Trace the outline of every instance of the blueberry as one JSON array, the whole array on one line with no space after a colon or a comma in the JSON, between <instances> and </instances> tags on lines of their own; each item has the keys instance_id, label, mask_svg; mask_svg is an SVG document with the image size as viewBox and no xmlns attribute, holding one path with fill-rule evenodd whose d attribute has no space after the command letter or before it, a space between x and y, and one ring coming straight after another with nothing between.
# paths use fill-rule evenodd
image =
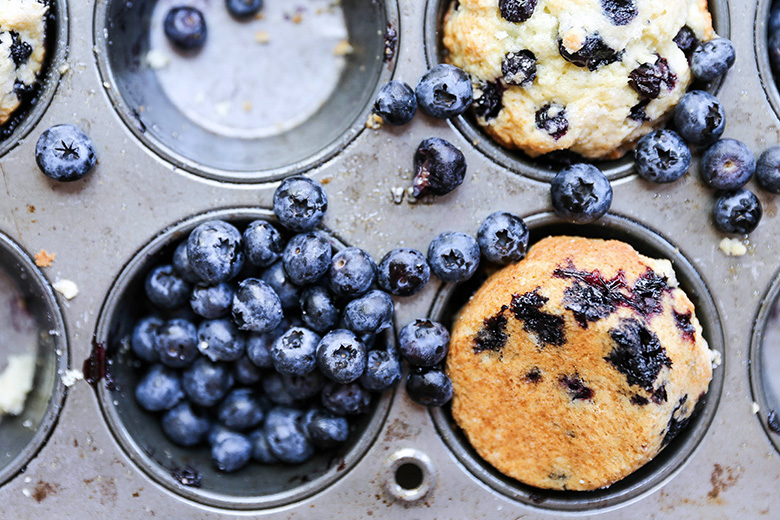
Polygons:
<instances>
[{"instance_id":1,"label":"blueberry","mask_svg":"<svg viewBox=\"0 0 780 520\"><path fill-rule=\"evenodd\" d=\"M244 259L241 233L233 226L223 221L216 220L201 224L194 229L188 237L187 246L187 257L194 273L205 283L212 285L227 281L237 274L243 265Z\"/></svg>"},{"instance_id":2,"label":"blueberry","mask_svg":"<svg viewBox=\"0 0 780 520\"><path fill-rule=\"evenodd\" d=\"M282 260L280 259L269 267L261 274L260 279L269 285L279 297L283 309L290 309L296 307L299 303L300 293L301 289L291 281L284 269Z\"/></svg>"},{"instance_id":3,"label":"blueberry","mask_svg":"<svg viewBox=\"0 0 780 520\"><path fill-rule=\"evenodd\" d=\"M585 42L579 49L574 52L570 52L566 47L562 39L558 39L558 46L560 55L566 60L580 67L586 67L592 72L605 65L608 65L622 59L623 52L618 52L607 45L599 33L586 36Z\"/></svg>"},{"instance_id":4,"label":"blueberry","mask_svg":"<svg viewBox=\"0 0 780 520\"><path fill-rule=\"evenodd\" d=\"M281 461L291 464L297 464L307 461L314 453L314 449L299 425L302 420L303 411L282 407L276 407L268 412L263 429L271 453Z\"/></svg>"},{"instance_id":5,"label":"blueberry","mask_svg":"<svg viewBox=\"0 0 780 520\"><path fill-rule=\"evenodd\" d=\"M136 357L148 362L154 362L159 361L159 356L155 348L157 330L163 325L163 321L157 317L149 316L139 320L135 326L131 338L131 348Z\"/></svg>"},{"instance_id":6,"label":"blueberry","mask_svg":"<svg viewBox=\"0 0 780 520\"><path fill-rule=\"evenodd\" d=\"M164 21L164 32L171 43L180 48L186 50L197 49L203 47L207 34L207 29L205 19L203 15L198 9L186 6L181 6L173 8L168 12Z\"/></svg>"},{"instance_id":7,"label":"blueberry","mask_svg":"<svg viewBox=\"0 0 780 520\"><path fill-rule=\"evenodd\" d=\"M379 290L373 290L363 296L352 301L345 307L342 319L343 326L357 334L376 334L392 326L394 306L392 299L387 293Z\"/></svg>"},{"instance_id":8,"label":"blueberry","mask_svg":"<svg viewBox=\"0 0 780 520\"><path fill-rule=\"evenodd\" d=\"M428 319L417 319L404 327L400 332L398 338L399 343L398 347L401 354L406 361L412 365L429 367L437 364L444 360L448 352L450 336L446 328L441 324Z\"/></svg>"},{"instance_id":9,"label":"blueberry","mask_svg":"<svg viewBox=\"0 0 780 520\"><path fill-rule=\"evenodd\" d=\"M302 327L293 327L276 339L271 349L271 355L274 367L281 374L302 375L313 371L317 365L315 355L320 338L317 334L310 330Z\"/></svg>"},{"instance_id":10,"label":"blueberry","mask_svg":"<svg viewBox=\"0 0 780 520\"><path fill-rule=\"evenodd\" d=\"M628 24L635 19L638 14L638 8L636 4L636 0L601 0L601 5L605 15L609 18L612 23L617 26L622 26Z\"/></svg>"},{"instance_id":11,"label":"blueberry","mask_svg":"<svg viewBox=\"0 0 780 520\"><path fill-rule=\"evenodd\" d=\"M730 40L723 38L717 38L701 43L694 51L691 58L691 71L694 77L703 81L711 81L720 77L727 72L727 70L733 66L736 56L734 47Z\"/></svg>"},{"instance_id":12,"label":"blueberry","mask_svg":"<svg viewBox=\"0 0 780 520\"><path fill-rule=\"evenodd\" d=\"M246 350L246 341L244 337L229 319L216 319L212 320L204 320L198 327L198 347L201 353L213 361L234 361L242 357Z\"/></svg>"},{"instance_id":13,"label":"blueberry","mask_svg":"<svg viewBox=\"0 0 780 520\"><path fill-rule=\"evenodd\" d=\"M373 112L380 116L386 123L397 126L403 125L411 121L417 110L417 99L414 90L404 82L394 80L386 83L381 87L373 106Z\"/></svg>"},{"instance_id":14,"label":"blueberry","mask_svg":"<svg viewBox=\"0 0 780 520\"><path fill-rule=\"evenodd\" d=\"M321 395L322 404L327 410L336 415L357 415L366 413L370 410L371 402L371 396L370 392L361 387L358 383L342 384L329 383L324 388Z\"/></svg>"},{"instance_id":15,"label":"blueberry","mask_svg":"<svg viewBox=\"0 0 780 520\"><path fill-rule=\"evenodd\" d=\"M259 382L262 377L262 373L257 365L255 365L249 357L245 355L233 363L232 367L233 369L232 373L234 378L238 383L246 385L253 385Z\"/></svg>"},{"instance_id":16,"label":"blueberry","mask_svg":"<svg viewBox=\"0 0 780 520\"><path fill-rule=\"evenodd\" d=\"M566 117L566 111L564 106L556 103L548 103L538 110L535 115L535 122L538 129L543 130L552 137L556 141L564 136L568 131L569 127L569 123Z\"/></svg>"},{"instance_id":17,"label":"blueberry","mask_svg":"<svg viewBox=\"0 0 780 520\"><path fill-rule=\"evenodd\" d=\"M271 451L266 437L262 427L249 434L248 438L252 445L252 458L256 461L265 464L274 464L279 461Z\"/></svg>"},{"instance_id":18,"label":"blueberry","mask_svg":"<svg viewBox=\"0 0 780 520\"><path fill-rule=\"evenodd\" d=\"M285 248L282 258L284 269L290 281L298 285L303 285L313 283L320 279L329 269L332 256L332 248L328 239L322 232L313 231L297 235L290 240Z\"/></svg>"},{"instance_id":19,"label":"blueberry","mask_svg":"<svg viewBox=\"0 0 780 520\"><path fill-rule=\"evenodd\" d=\"M520 23L529 19L532 15L537 5L537 0L499 0L499 8L501 16L508 21L516 23Z\"/></svg>"},{"instance_id":20,"label":"blueberry","mask_svg":"<svg viewBox=\"0 0 780 520\"><path fill-rule=\"evenodd\" d=\"M419 144L414 156L414 164L415 176L413 182L413 194L415 198L420 198L429 194L444 195L452 191L463 183L467 167L463 153L446 140L436 137L426 139Z\"/></svg>"},{"instance_id":21,"label":"blueberry","mask_svg":"<svg viewBox=\"0 0 780 520\"><path fill-rule=\"evenodd\" d=\"M411 296L422 290L430 279L430 268L425 257L417 250L405 248L398 248L387 253L378 267L378 283L381 288L391 294L401 296Z\"/></svg>"},{"instance_id":22,"label":"blueberry","mask_svg":"<svg viewBox=\"0 0 780 520\"><path fill-rule=\"evenodd\" d=\"M643 63L632 71L629 75L629 84L639 95L641 99L654 99L658 98L662 91L662 87L669 91L673 90L677 81L677 75L672 72L669 66L668 62L665 58L657 57L655 63Z\"/></svg>"},{"instance_id":23,"label":"blueberry","mask_svg":"<svg viewBox=\"0 0 780 520\"><path fill-rule=\"evenodd\" d=\"M242 236L246 260L251 265L262 268L270 266L280 258L284 247L284 241L280 233L272 224L264 220L258 220L249 224Z\"/></svg>"},{"instance_id":24,"label":"blueberry","mask_svg":"<svg viewBox=\"0 0 780 520\"><path fill-rule=\"evenodd\" d=\"M722 106L717 98L707 92L695 90L687 93L683 96L674 111L674 121L678 132L685 141L693 145L707 145L712 144L720 138L725 128L725 113Z\"/></svg>"},{"instance_id":25,"label":"blueberry","mask_svg":"<svg viewBox=\"0 0 780 520\"><path fill-rule=\"evenodd\" d=\"M182 384L185 392L190 401L201 406L210 407L220 402L233 385L233 379L228 365L220 363L213 363L205 358L200 358L182 373Z\"/></svg>"},{"instance_id":26,"label":"blueberry","mask_svg":"<svg viewBox=\"0 0 780 520\"><path fill-rule=\"evenodd\" d=\"M448 376L440 370L433 368L415 368L409 373L406 383L406 387L407 395L415 402L426 407L442 406L452 399L453 391L452 382Z\"/></svg>"},{"instance_id":27,"label":"blueberry","mask_svg":"<svg viewBox=\"0 0 780 520\"><path fill-rule=\"evenodd\" d=\"M338 296L358 296L367 292L376 279L376 264L370 254L363 250L355 247L349 247L335 254L332 258L328 274L328 287Z\"/></svg>"},{"instance_id":28,"label":"blueberry","mask_svg":"<svg viewBox=\"0 0 780 520\"><path fill-rule=\"evenodd\" d=\"M316 350L317 365L322 373L331 380L340 383L349 383L359 378L365 370L366 364L366 353L365 346L355 334L348 330L342 329L337 329L324 336L319 343Z\"/></svg>"},{"instance_id":29,"label":"blueberry","mask_svg":"<svg viewBox=\"0 0 780 520\"><path fill-rule=\"evenodd\" d=\"M774 4L770 10L769 17L767 23L767 30L770 35L779 31L780 31L780 4Z\"/></svg>"},{"instance_id":30,"label":"blueberry","mask_svg":"<svg viewBox=\"0 0 780 520\"><path fill-rule=\"evenodd\" d=\"M735 190L745 185L753 175L756 169L756 159L748 147L742 142L732 139L722 139L710 147L703 155L700 168L702 180L711 187L722 190Z\"/></svg>"},{"instance_id":31,"label":"blueberry","mask_svg":"<svg viewBox=\"0 0 780 520\"><path fill-rule=\"evenodd\" d=\"M217 469L224 472L234 472L243 467L248 463L252 456L252 445L246 436L234 432L222 434L219 438L212 446L212 461Z\"/></svg>"},{"instance_id":32,"label":"blueberry","mask_svg":"<svg viewBox=\"0 0 780 520\"><path fill-rule=\"evenodd\" d=\"M183 240L176 248L173 255L172 263L174 271L184 280L192 284L196 284L201 282L201 280L191 267L187 254L187 240Z\"/></svg>"},{"instance_id":33,"label":"blueberry","mask_svg":"<svg viewBox=\"0 0 780 520\"><path fill-rule=\"evenodd\" d=\"M161 362L166 365L175 368L180 368L188 366L198 357L197 334L197 330L194 324L187 320L183 319L173 319L165 322L157 330L155 347Z\"/></svg>"},{"instance_id":34,"label":"blueberry","mask_svg":"<svg viewBox=\"0 0 780 520\"><path fill-rule=\"evenodd\" d=\"M295 400L304 400L312 398L319 394L327 382L327 379L317 369L311 372L303 375L283 375L281 379L284 385L286 392Z\"/></svg>"},{"instance_id":35,"label":"blueberry","mask_svg":"<svg viewBox=\"0 0 780 520\"><path fill-rule=\"evenodd\" d=\"M523 219L508 212L494 212L485 219L479 229L477 239L482 255L489 261L501 265L506 265L522 260L526 255L529 239L529 230Z\"/></svg>"},{"instance_id":36,"label":"blueberry","mask_svg":"<svg viewBox=\"0 0 780 520\"><path fill-rule=\"evenodd\" d=\"M217 411L217 415L221 424L232 430L240 431L255 427L264 419L264 411L259 400L252 389L246 388L232 390L220 404Z\"/></svg>"},{"instance_id":37,"label":"blueberry","mask_svg":"<svg viewBox=\"0 0 780 520\"><path fill-rule=\"evenodd\" d=\"M678 134L670 130L659 130L649 133L640 139L635 150L636 168L640 176L649 181L657 183L668 183L676 181L688 171L691 163L691 153L688 147Z\"/></svg>"},{"instance_id":38,"label":"blueberry","mask_svg":"<svg viewBox=\"0 0 780 520\"><path fill-rule=\"evenodd\" d=\"M562 169L556 176L551 185L551 196L553 207L559 216L573 223L584 224L592 222L600 218L609 210L612 200L612 189L609 181L599 169L590 164L578 163Z\"/></svg>"},{"instance_id":39,"label":"blueberry","mask_svg":"<svg viewBox=\"0 0 780 520\"><path fill-rule=\"evenodd\" d=\"M401 379L403 367L398 356L394 350L385 349L387 350L372 350L368 352L366 372L361 376L359 381L362 386L368 390L375 392L383 392L395 386Z\"/></svg>"},{"instance_id":40,"label":"blueberry","mask_svg":"<svg viewBox=\"0 0 780 520\"><path fill-rule=\"evenodd\" d=\"M506 84L497 81L493 82L482 82L475 86L474 95L473 110L478 119L482 119L485 122L497 118L504 106L503 101L503 95L507 88Z\"/></svg>"},{"instance_id":41,"label":"blueberry","mask_svg":"<svg viewBox=\"0 0 780 520\"><path fill-rule=\"evenodd\" d=\"M689 61L689 63L693 52L699 43L694 32L690 27L686 25L681 28L673 40Z\"/></svg>"},{"instance_id":42,"label":"blueberry","mask_svg":"<svg viewBox=\"0 0 780 520\"><path fill-rule=\"evenodd\" d=\"M283 226L291 231L297 232L310 231L318 225L327 211L328 201L325 192L320 184L308 178L299 176L286 178L275 191L273 199L273 210L278 220Z\"/></svg>"},{"instance_id":43,"label":"blueberry","mask_svg":"<svg viewBox=\"0 0 780 520\"><path fill-rule=\"evenodd\" d=\"M306 433L311 442L317 447L322 448L328 448L336 446L343 443L348 439L349 433L349 424L346 418L333 415L320 410L315 409L308 412L305 423L306 427Z\"/></svg>"},{"instance_id":44,"label":"blueberry","mask_svg":"<svg viewBox=\"0 0 780 520\"><path fill-rule=\"evenodd\" d=\"M297 400L295 396L291 393L284 376L278 373L274 372L269 374L262 380L262 384L265 396L271 401L276 404L286 406L294 405Z\"/></svg>"},{"instance_id":45,"label":"blueberry","mask_svg":"<svg viewBox=\"0 0 780 520\"><path fill-rule=\"evenodd\" d=\"M226 0L226 5L227 9L231 15L239 19L245 19L254 16L259 13L263 6L263 0Z\"/></svg>"},{"instance_id":46,"label":"blueberry","mask_svg":"<svg viewBox=\"0 0 780 520\"><path fill-rule=\"evenodd\" d=\"M535 54L528 49L521 50L507 53L502 61L502 73L504 81L508 84L526 87L533 83L537 76L537 60Z\"/></svg>"},{"instance_id":47,"label":"blueberry","mask_svg":"<svg viewBox=\"0 0 780 520\"><path fill-rule=\"evenodd\" d=\"M68 124L61 124L49 128L42 133L36 145L35 154L36 162L43 174L50 178L58 181L67 182L79 180L89 173L96 163L96 157L93 145L88 136L80 129L74 125Z\"/></svg>"},{"instance_id":48,"label":"blueberry","mask_svg":"<svg viewBox=\"0 0 780 520\"><path fill-rule=\"evenodd\" d=\"M257 332L266 332L272 330L280 323L283 313L279 297L268 284L258 279L249 278L241 281L233 297L232 310L233 320L239 329Z\"/></svg>"},{"instance_id":49,"label":"blueberry","mask_svg":"<svg viewBox=\"0 0 780 520\"><path fill-rule=\"evenodd\" d=\"M333 298L326 288L319 286L312 286L303 291L300 298L301 318L304 323L315 332L322 333L331 328L338 322L339 315L339 311Z\"/></svg>"},{"instance_id":50,"label":"blueberry","mask_svg":"<svg viewBox=\"0 0 780 520\"><path fill-rule=\"evenodd\" d=\"M192 290L190 297L190 305L193 311L198 315L204 318L211 319L219 318L227 315L230 311L232 303L234 291L230 285L226 283L222 283L214 286L208 286L196 285Z\"/></svg>"},{"instance_id":51,"label":"blueberry","mask_svg":"<svg viewBox=\"0 0 780 520\"><path fill-rule=\"evenodd\" d=\"M170 409L177 405L184 397L181 380L179 374L175 371L171 370L160 364L156 364L151 367L138 384L135 389L135 394L138 404L144 409L151 412L161 411Z\"/></svg>"},{"instance_id":52,"label":"blueberry","mask_svg":"<svg viewBox=\"0 0 780 520\"><path fill-rule=\"evenodd\" d=\"M220 423L214 422L207 433L206 438L207 442L212 446L223 439L232 435L236 433L226 427Z\"/></svg>"},{"instance_id":53,"label":"blueberry","mask_svg":"<svg viewBox=\"0 0 780 520\"><path fill-rule=\"evenodd\" d=\"M164 265L156 267L149 271L145 279L145 292L150 301L156 306L163 309L174 309L182 306L187 302L192 288L190 284L177 275L171 265Z\"/></svg>"},{"instance_id":54,"label":"blueberry","mask_svg":"<svg viewBox=\"0 0 780 520\"><path fill-rule=\"evenodd\" d=\"M206 416L198 410L193 408L190 403L185 401L165 413L161 420L162 429L170 441L178 445L188 447L197 445L203 442L210 427L210 422Z\"/></svg>"},{"instance_id":55,"label":"blueberry","mask_svg":"<svg viewBox=\"0 0 780 520\"><path fill-rule=\"evenodd\" d=\"M762 205L756 196L750 190L740 189L735 191L723 193L716 200L714 211L714 219L716 227L724 233L737 234L749 234L757 227L763 214Z\"/></svg>"},{"instance_id":56,"label":"blueberry","mask_svg":"<svg viewBox=\"0 0 780 520\"><path fill-rule=\"evenodd\" d=\"M768 52L771 65L776 74L780 69L780 31L769 34L767 45L768 45Z\"/></svg>"},{"instance_id":57,"label":"blueberry","mask_svg":"<svg viewBox=\"0 0 780 520\"><path fill-rule=\"evenodd\" d=\"M466 111L472 103L473 97L472 83L468 75L458 67L446 64L440 64L435 66L422 76L417 85L416 90L417 101L422 110L433 117L445 119L459 115Z\"/></svg>"},{"instance_id":58,"label":"blueberry","mask_svg":"<svg viewBox=\"0 0 780 520\"><path fill-rule=\"evenodd\" d=\"M247 356L256 367L263 368L272 368L273 364L270 352L272 345L275 340L275 336L270 332L264 333L251 333L247 335L246 352Z\"/></svg>"},{"instance_id":59,"label":"blueberry","mask_svg":"<svg viewBox=\"0 0 780 520\"><path fill-rule=\"evenodd\" d=\"M30 44L22 40L18 32L14 31L9 31L11 38L10 54L15 66L17 69L28 62L33 50Z\"/></svg>"},{"instance_id":60,"label":"blueberry","mask_svg":"<svg viewBox=\"0 0 780 520\"><path fill-rule=\"evenodd\" d=\"M471 236L458 232L444 232L435 237L429 245L427 258L431 269L436 276L444 282L461 283L471 278L478 268L480 259L480 249L476 240Z\"/></svg>"},{"instance_id":61,"label":"blueberry","mask_svg":"<svg viewBox=\"0 0 780 520\"><path fill-rule=\"evenodd\" d=\"M757 181L762 188L772 193L780 193L780 146L773 146L763 152L759 158L757 163L756 174Z\"/></svg>"}]
</instances>

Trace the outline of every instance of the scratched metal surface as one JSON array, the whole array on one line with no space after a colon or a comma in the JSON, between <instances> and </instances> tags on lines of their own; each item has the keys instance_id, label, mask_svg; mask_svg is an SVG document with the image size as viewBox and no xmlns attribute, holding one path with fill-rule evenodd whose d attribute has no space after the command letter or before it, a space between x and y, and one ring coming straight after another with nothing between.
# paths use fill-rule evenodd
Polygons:
<instances>
[{"instance_id":1,"label":"scratched metal surface","mask_svg":"<svg viewBox=\"0 0 780 520\"><path fill-rule=\"evenodd\" d=\"M71 367L79 368L89 354L104 301L124 266L161 231L182 220L215 209L242 207L269 208L278 176L300 168L326 185L331 204L324 224L345 243L362 246L378 258L398 244L425 250L430 240L445 229L474 233L485 216L500 207L528 217L549 211L547 184L513 172L485 157L454 125L418 114L412 124L402 129L358 130L369 111L364 108L346 134L356 137L340 150L241 182L223 182L211 169L198 176L189 162L169 163L147 147L114 108L118 91L98 68L106 37L95 18L96 2L70 2L68 52L53 65L64 74L48 109L26 138L1 158L0 229L32 255L42 248L57 254L52 266L41 270L49 280L75 280L81 292L70 302L57 295L65 323ZM160 517L214 519L242 516L277 518L343 517L410 518L544 518L564 514L493 489L461 462L437 429L430 412L410 402L401 390L393 395L389 413L369 451L351 469L324 490L295 503L244 512L206 505L187 498L150 478L121 447L108 426L95 391L82 381L70 387L49 440L21 471L0 487L0 518ZM664 480L627 501L609 501L604 509L586 509L566 514L580 518L776 518L780 505L776 490L780 476L780 458L764 426L768 409L776 405L764 368L772 350L759 348L764 329L754 329L754 320L771 322L770 305L762 303L778 275L777 200L760 190L765 220L750 237L747 256L728 258L717 249L721 237L710 224L713 195L698 182L695 163L690 174L672 186L654 187L629 174L614 181L613 213L655 230L687 259L711 292L723 332L722 390L714 417L695 451ZM743 140L757 153L780 141L779 96L766 75L769 67L759 51L770 0L734 1L718 15L737 48L737 62L718 92L729 117L725 135ZM412 152L422 139L432 136L444 137L462 148L470 165L466 181L458 190L429 204L393 200L394 188L410 186ZM38 173L33 154L36 138L44 128L64 121L81 125L95 142L100 159L96 169L84 182L57 185ZM425 1L400 0L387 9L399 32L398 55L380 72L414 84L427 67L425 48ZM389 464L411 453L426 464L430 492L415 504L396 499L385 491ZM433 282L418 297L396 300L398 325L429 312L440 289ZM756 400L762 409L754 415L751 405Z\"/></svg>"}]
</instances>

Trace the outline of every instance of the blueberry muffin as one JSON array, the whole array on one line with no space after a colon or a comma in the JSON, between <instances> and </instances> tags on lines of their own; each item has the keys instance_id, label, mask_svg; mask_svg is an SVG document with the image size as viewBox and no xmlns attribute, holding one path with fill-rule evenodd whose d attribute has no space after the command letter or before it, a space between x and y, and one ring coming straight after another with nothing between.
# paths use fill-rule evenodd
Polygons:
<instances>
[{"instance_id":1,"label":"blueberry muffin","mask_svg":"<svg viewBox=\"0 0 780 520\"><path fill-rule=\"evenodd\" d=\"M568 150L592 159L616 159L631 149L639 138L663 124L692 81L688 59L698 42L715 37L706 0L461 0L452 6L445 18L443 43L448 51L448 61L471 74L475 90L473 109L478 122L494 139L507 148L521 150L533 157L555 151Z\"/></svg>"},{"instance_id":2,"label":"blueberry muffin","mask_svg":"<svg viewBox=\"0 0 780 520\"><path fill-rule=\"evenodd\" d=\"M690 301L678 285L670 261L645 258L623 242L567 237L552 237L535 244L524 261L507 267L491 276L462 310L453 329L447 368L454 387L452 414L478 454L504 474L534 487L561 490L592 490L609 486L644 465L663 449L688 422L696 405L707 391L712 374L711 354Z\"/></svg>"},{"instance_id":3,"label":"blueberry muffin","mask_svg":"<svg viewBox=\"0 0 780 520\"><path fill-rule=\"evenodd\" d=\"M0 10L0 125L5 124L19 107L24 96L33 89L40 73L45 55L44 41L45 37L45 19L49 8L40 0L3 0Z\"/></svg>"}]
</instances>

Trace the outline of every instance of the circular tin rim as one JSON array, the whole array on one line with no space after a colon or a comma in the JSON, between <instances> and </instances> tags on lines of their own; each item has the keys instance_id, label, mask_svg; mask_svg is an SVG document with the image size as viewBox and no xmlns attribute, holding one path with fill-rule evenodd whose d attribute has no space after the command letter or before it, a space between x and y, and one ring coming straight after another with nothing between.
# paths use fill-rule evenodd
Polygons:
<instances>
[{"instance_id":1,"label":"circular tin rim","mask_svg":"<svg viewBox=\"0 0 780 520\"><path fill-rule=\"evenodd\" d=\"M780 118L780 94L770 62L768 52L768 40L767 21L771 6L773 0L758 0L756 8L756 17L754 25L754 47L760 82L767 98L774 111L776 116Z\"/></svg>"},{"instance_id":2,"label":"circular tin rim","mask_svg":"<svg viewBox=\"0 0 780 520\"><path fill-rule=\"evenodd\" d=\"M458 461L464 465L473 476L500 494L540 510L554 511L559 514L613 510L639 500L659 489L677 475L698 450L714 418L719 404L725 377L725 355L724 360L713 374L704 407L697 412L695 424L688 424L685 442L678 444L680 437L672 441L676 451L650 474L631 484L622 486L620 481L605 489L597 490L598 496L590 496L573 491L560 493L571 493L573 498L541 497L533 491L538 489L503 476L497 476L497 472L460 439L460 435L449 418L449 413L440 408L431 409L431 414L436 430ZM593 226L615 230L622 235L635 237L659 252L660 257L672 260L677 277L689 283L698 300L696 312L701 323L706 324L707 339L710 349L724 353L724 339L717 307L704 281L693 266L674 245L655 231L639 223L622 216L608 214ZM567 224L551 211L524 218L532 234L534 229L556 224ZM429 313L432 319L437 319L444 309L455 288L454 284L445 284L439 291ZM636 475L648 466L644 466L632 474ZM672 446L667 446L662 453Z\"/></svg>"},{"instance_id":3,"label":"circular tin rim","mask_svg":"<svg viewBox=\"0 0 780 520\"><path fill-rule=\"evenodd\" d=\"M57 423L67 395L67 390L60 376L67 371L69 364L69 354L66 328L62 314L54 293L48 281L33 261L21 247L4 233L0 232L0 252L6 254L31 276L30 283L41 297L51 323L56 334L52 334L57 356L56 371L54 378L54 387L44 417L30 440L23 450L17 454L15 458L0 471L0 486L14 478L37 454L47 441Z\"/></svg>"},{"instance_id":4,"label":"circular tin rim","mask_svg":"<svg viewBox=\"0 0 780 520\"><path fill-rule=\"evenodd\" d=\"M8 138L0 143L0 157L2 157L22 142L30 133L40 121L53 100L63 74L60 71L60 67L66 63L69 41L69 21L67 0L56 0L55 7L57 38L54 44L55 52L47 65L47 70L45 76L41 78L42 87L39 93L38 100L24 117L23 121L11 134Z\"/></svg>"},{"instance_id":5,"label":"circular tin rim","mask_svg":"<svg viewBox=\"0 0 780 520\"><path fill-rule=\"evenodd\" d=\"M539 165L537 159L517 156L523 152L513 152L501 146L464 115L449 119L450 124L476 149L489 159L502 167L533 180L550 183L557 173ZM440 4L454 0L427 0L424 24L424 41L426 66L430 67L440 62L438 53L440 36L439 23ZM634 159L627 153L622 159L599 162L599 167L611 182L634 174ZM730 37L730 12L727 0L709 0L714 21L720 29L715 32L724 37ZM713 82L707 90L715 95L722 85L722 78ZM778 107L780 107L780 94L778 98ZM585 158L584 162L594 162ZM759 2L766 2L769 0L759 0Z\"/></svg>"},{"instance_id":6,"label":"circular tin rim","mask_svg":"<svg viewBox=\"0 0 780 520\"><path fill-rule=\"evenodd\" d=\"M274 494L254 497L232 497L198 488L184 486L172 479L169 471L146 453L126 431L113 403L114 397L104 384L99 384L96 392L103 415L114 437L130 460L149 477L164 488L182 497L205 505L226 509L252 510L283 506L302 500L322 491L340 479L356 466L376 441L389 412L394 392L386 392L378 399L374 413L360 438L344 457L343 466L333 467L321 476L290 490ZM131 258L115 280L100 310L95 335L95 342L107 344L112 319L122 298L133 280L149 258L171 244L172 239L183 236L200 224L209 220L262 219L274 221L274 212L257 208L244 207L214 210L188 218L163 230ZM346 247L329 230L324 232L341 247Z\"/></svg>"},{"instance_id":7,"label":"circular tin rim","mask_svg":"<svg viewBox=\"0 0 780 520\"><path fill-rule=\"evenodd\" d=\"M108 63L107 50L107 38L103 36L108 4L111 0L96 0L93 19L93 36L96 60L101 81L110 104L127 128L143 146L161 159L172 164L175 168L205 179L241 185L275 182L292 175L317 168L338 155L365 130L365 122L371 110L372 104L381 86L393 76L397 63L397 57L390 61L389 66L383 66L373 93L368 103L349 127L341 136L308 158L282 167L267 170L243 171L238 175L233 171L203 165L178 153L147 132L141 131L131 109L115 87L117 83L113 71ZM397 0L383 0L387 24L396 28L399 39L401 32ZM400 41L396 45L397 50Z\"/></svg>"}]
</instances>

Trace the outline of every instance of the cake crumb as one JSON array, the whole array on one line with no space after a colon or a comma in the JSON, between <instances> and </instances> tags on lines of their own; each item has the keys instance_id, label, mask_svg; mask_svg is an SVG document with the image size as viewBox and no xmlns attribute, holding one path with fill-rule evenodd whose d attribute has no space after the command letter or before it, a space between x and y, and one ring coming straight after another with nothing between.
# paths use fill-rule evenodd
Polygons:
<instances>
[{"instance_id":1,"label":"cake crumb","mask_svg":"<svg viewBox=\"0 0 780 520\"><path fill-rule=\"evenodd\" d=\"M55 253L50 253L44 249L42 249L37 253L36 253L34 258L36 266L41 267L50 267L55 259L56 255Z\"/></svg>"},{"instance_id":2,"label":"cake crumb","mask_svg":"<svg viewBox=\"0 0 780 520\"><path fill-rule=\"evenodd\" d=\"M261 44L266 44L270 42L270 34L266 31L257 31L255 34L255 42Z\"/></svg>"},{"instance_id":3,"label":"cake crumb","mask_svg":"<svg viewBox=\"0 0 780 520\"><path fill-rule=\"evenodd\" d=\"M78 287L76 283L70 280L65 279L61 279L56 281L53 285L54 290L62 294L67 300L71 300L78 295L79 291Z\"/></svg>"},{"instance_id":4,"label":"cake crumb","mask_svg":"<svg viewBox=\"0 0 780 520\"><path fill-rule=\"evenodd\" d=\"M146 61L150 68L157 70L167 67L170 62L170 58L163 52L157 49L152 49L147 53L145 57Z\"/></svg>"},{"instance_id":5,"label":"cake crumb","mask_svg":"<svg viewBox=\"0 0 780 520\"><path fill-rule=\"evenodd\" d=\"M67 73L70 69L70 66L66 61L59 66L58 70L61 75L63 75Z\"/></svg>"},{"instance_id":6,"label":"cake crumb","mask_svg":"<svg viewBox=\"0 0 780 520\"><path fill-rule=\"evenodd\" d=\"M725 255L738 257L743 256L747 253L747 249L744 243L742 243L739 239L731 238L723 238L719 244L719 248Z\"/></svg>"},{"instance_id":7,"label":"cake crumb","mask_svg":"<svg viewBox=\"0 0 780 520\"><path fill-rule=\"evenodd\" d=\"M302 22L303 18L302 14L299 12L297 13L296 13L291 17L291 21L296 24L300 24Z\"/></svg>"},{"instance_id":8,"label":"cake crumb","mask_svg":"<svg viewBox=\"0 0 780 520\"><path fill-rule=\"evenodd\" d=\"M251 112L251 111L253 107L251 102L249 101L245 101L242 106L243 110L246 112Z\"/></svg>"},{"instance_id":9,"label":"cake crumb","mask_svg":"<svg viewBox=\"0 0 780 520\"><path fill-rule=\"evenodd\" d=\"M339 42L335 47L332 53L337 56L343 56L351 54L355 51L353 47L346 39Z\"/></svg>"},{"instance_id":10,"label":"cake crumb","mask_svg":"<svg viewBox=\"0 0 780 520\"><path fill-rule=\"evenodd\" d=\"M760 407L757 402L753 401L751 405L751 411L753 415L755 415L759 413L760 409Z\"/></svg>"},{"instance_id":11,"label":"cake crumb","mask_svg":"<svg viewBox=\"0 0 780 520\"><path fill-rule=\"evenodd\" d=\"M67 370L61 375L61 379L64 386L68 387L72 387L76 382L84 379L83 373L77 369L70 369L72 370Z\"/></svg>"},{"instance_id":12,"label":"cake crumb","mask_svg":"<svg viewBox=\"0 0 780 520\"><path fill-rule=\"evenodd\" d=\"M265 16L263 12L261 11L256 14L254 18L256 20L263 20Z\"/></svg>"},{"instance_id":13,"label":"cake crumb","mask_svg":"<svg viewBox=\"0 0 780 520\"><path fill-rule=\"evenodd\" d=\"M369 115L365 125L368 128L376 130L380 129L383 125L384 121L382 117L377 114L372 112Z\"/></svg>"},{"instance_id":14,"label":"cake crumb","mask_svg":"<svg viewBox=\"0 0 780 520\"><path fill-rule=\"evenodd\" d=\"M230 101L223 101L215 105L215 110L218 115L223 117L227 115L230 111L232 105Z\"/></svg>"},{"instance_id":15,"label":"cake crumb","mask_svg":"<svg viewBox=\"0 0 780 520\"><path fill-rule=\"evenodd\" d=\"M719 350L709 350L709 354L712 368L715 369L721 365L722 361L722 356Z\"/></svg>"},{"instance_id":16,"label":"cake crumb","mask_svg":"<svg viewBox=\"0 0 780 520\"><path fill-rule=\"evenodd\" d=\"M495 38L500 41L501 40L506 39L509 35L507 31L502 30L495 32Z\"/></svg>"}]
</instances>

